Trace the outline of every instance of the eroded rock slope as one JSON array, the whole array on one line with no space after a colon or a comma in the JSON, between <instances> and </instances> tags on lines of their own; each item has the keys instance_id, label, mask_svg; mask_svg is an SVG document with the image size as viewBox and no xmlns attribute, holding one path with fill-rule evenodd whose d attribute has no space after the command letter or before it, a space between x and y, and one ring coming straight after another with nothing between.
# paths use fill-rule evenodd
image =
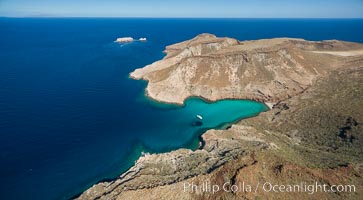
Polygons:
<instances>
[{"instance_id":1,"label":"eroded rock slope","mask_svg":"<svg viewBox=\"0 0 363 200\"><path fill-rule=\"evenodd\" d=\"M230 38L219 38L209 34L202 34L193 39L167 47L165 58L141 69L136 70L130 75L135 78L148 80L147 94L156 100L177 103L181 103L189 96L199 96L212 100L227 98L254 99L275 104L272 109L256 117L240 121L226 130L210 130L202 135L205 145L196 151L181 149L168 153L147 155L140 158L132 168L113 181L98 183L83 193L79 199L158 199L225 199L362 199L363 195L363 125L363 57L361 44L337 41L311 42L299 39L276 39L241 42ZM354 184L357 188L355 193L299 193L233 192L219 192L215 194L200 192L183 192L184 183L201 183L205 181L221 185L226 182L237 183L244 181L248 184L254 185L268 181L279 184L290 184L302 182L310 183L315 181L324 184Z\"/></svg>"}]
</instances>

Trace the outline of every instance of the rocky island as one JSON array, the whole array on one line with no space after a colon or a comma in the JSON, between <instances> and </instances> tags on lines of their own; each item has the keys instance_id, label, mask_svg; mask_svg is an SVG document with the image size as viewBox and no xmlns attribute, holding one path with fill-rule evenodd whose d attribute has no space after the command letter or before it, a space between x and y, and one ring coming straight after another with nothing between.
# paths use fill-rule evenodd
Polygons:
<instances>
[{"instance_id":1,"label":"rocky island","mask_svg":"<svg viewBox=\"0 0 363 200\"><path fill-rule=\"evenodd\" d=\"M281 38L247 41L240 41L230 38L219 38L210 34L202 34L190 40L168 46L165 51L166 55L163 59L130 73L131 78L149 81L145 93L151 98L163 102L182 104L187 97L196 96L212 101L223 99L248 99L263 102L269 105L271 109L253 118L245 119L224 130L209 130L202 135L203 145L197 150L181 149L166 153L146 155L139 158L135 165L115 180L96 184L80 195L78 199L138 199L142 197L149 199L223 199L346 199L361 199L363 194L363 125L363 44L333 40L313 42L301 39ZM267 182L277 184L319 183L329 185L355 185L355 192L317 192L313 194L301 192L267 192L257 188L255 192L240 190L227 192L220 190L213 192L185 190L191 184L200 185L207 183L223 186L223 184L238 185L242 183L254 186Z\"/></svg>"},{"instance_id":2,"label":"rocky island","mask_svg":"<svg viewBox=\"0 0 363 200\"><path fill-rule=\"evenodd\" d=\"M132 37L122 37L118 38L114 41L117 43L129 43L134 41L136 40ZM141 38L139 38L138 41L145 42L147 41L147 38L143 37Z\"/></svg>"}]
</instances>

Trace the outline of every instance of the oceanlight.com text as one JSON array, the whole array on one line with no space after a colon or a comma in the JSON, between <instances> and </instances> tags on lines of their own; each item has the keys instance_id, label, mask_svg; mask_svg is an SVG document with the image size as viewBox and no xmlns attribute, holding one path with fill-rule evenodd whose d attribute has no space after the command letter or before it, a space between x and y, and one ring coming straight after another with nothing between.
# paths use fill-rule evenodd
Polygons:
<instances>
[{"instance_id":1,"label":"oceanlight.com text","mask_svg":"<svg viewBox=\"0 0 363 200\"><path fill-rule=\"evenodd\" d=\"M221 191L226 192L231 192L235 193L242 192L248 193L249 192L259 193L263 192L272 193L305 193L312 194L320 192L324 192L329 193L331 192L336 193L353 193L357 191L355 185L343 184L336 184L330 185L322 183L317 182L311 183L301 182L297 184L278 184L271 182L266 181L262 183L259 182L254 184L244 183L246 182L240 182L232 184L231 182L226 182L223 184L214 184L208 181L205 181L197 184L193 182L185 182L183 185L183 191L193 193L211 193L213 194Z\"/></svg>"}]
</instances>

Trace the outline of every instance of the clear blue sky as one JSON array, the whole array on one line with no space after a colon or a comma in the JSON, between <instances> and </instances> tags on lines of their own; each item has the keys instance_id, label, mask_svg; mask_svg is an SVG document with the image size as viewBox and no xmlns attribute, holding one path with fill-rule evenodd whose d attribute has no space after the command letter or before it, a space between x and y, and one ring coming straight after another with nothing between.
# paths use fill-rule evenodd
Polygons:
<instances>
[{"instance_id":1,"label":"clear blue sky","mask_svg":"<svg viewBox=\"0 0 363 200\"><path fill-rule=\"evenodd\" d=\"M115 17L203 17L222 18L226 17L231 18L363 18L363 0L0 0L0 16L17 17Z\"/></svg>"}]
</instances>

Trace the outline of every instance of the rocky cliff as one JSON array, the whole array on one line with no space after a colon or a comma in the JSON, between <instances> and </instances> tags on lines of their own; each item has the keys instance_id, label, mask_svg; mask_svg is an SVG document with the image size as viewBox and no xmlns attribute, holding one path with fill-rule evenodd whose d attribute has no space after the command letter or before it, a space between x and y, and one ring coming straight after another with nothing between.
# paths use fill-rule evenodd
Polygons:
<instances>
[{"instance_id":1,"label":"rocky cliff","mask_svg":"<svg viewBox=\"0 0 363 200\"><path fill-rule=\"evenodd\" d=\"M243 120L225 130L210 130L202 135L204 146L196 151L181 149L168 153L147 155L140 158L133 167L114 181L98 183L83 193L78 199L138 199L142 197L146 199L209 199L336 199L361 199L363 195L363 125L363 57L361 44L337 41L311 42L299 39L277 39L250 41L239 41L228 38L219 38L209 34L201 34L194 39L166 47L166 58L141 69L136 70L130 75L135 78L148 80L147 94L156 100L181 104L189 96L199 96L212 100L224 98L240 98L271 102L275 104L272 109L253 118ZM313 181L330 185L337 184L353 184L357 187L355 193L326 193L322 192L311 195L306 193L268 193L261 191L255 192L226 192L220 191L214 194L206 192L183 192L183 186L192 182L197 184L206 181L221 185L226 182L237 183L244 181L248 184L254 185L268 181L280 184L288 184Z\"/></svg>"},{"instance_id":2,"label":"rocky cliff","mask_svg":"<svg viewBox=\"0 0 363 200\"><path fill-rule=\"evenodd\" d=\"M131 77L137 79L143 79L148 81L146 92L148 96L159 101L182 104L185 99L190 96L199 96L212 101L225 98L238 99L252 99L265 102L271 102L275 103L300 93L310 86L317 77L341 66L347 61L346 57L334 55L334 52L349 51L355 52L363 48L361 44L352 43L332 40L332 41L313 42L300 39L282 38L248 41L240 41L230 38L219 38L210 34L202 34L190 40L168 46L165 51L166 55L163 59L131 73Z\"/></svg>"}]
</instances>

